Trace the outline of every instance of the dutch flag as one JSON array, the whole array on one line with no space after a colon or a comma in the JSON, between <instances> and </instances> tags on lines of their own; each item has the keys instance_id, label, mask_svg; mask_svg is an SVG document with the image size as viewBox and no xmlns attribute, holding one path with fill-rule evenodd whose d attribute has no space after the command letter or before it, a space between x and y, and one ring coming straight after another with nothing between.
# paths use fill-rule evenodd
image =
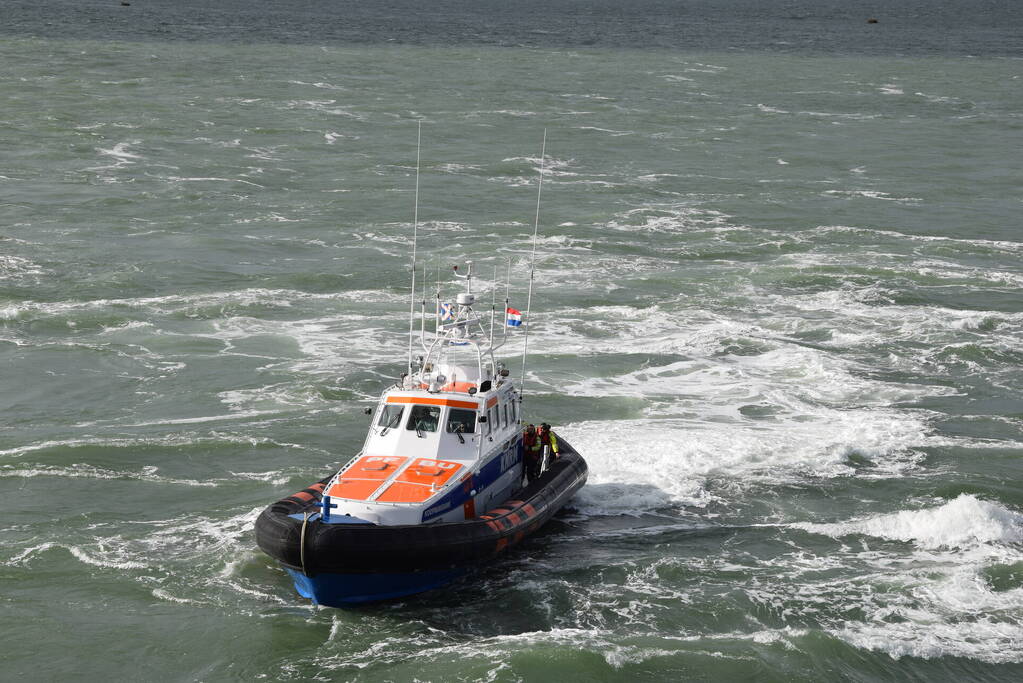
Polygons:
<instances>
[{"instance_id":1,"label":"dutch flag","mask_svg":"<svg viewBox=\"0 0 1023 683\"><path fill-rule=\"evenodd\" d=\"M522 325L522 316L520 311L509 307L506 309L507 319L507 326L512 327L517 327Z\"/></svg>"}]
</instances>

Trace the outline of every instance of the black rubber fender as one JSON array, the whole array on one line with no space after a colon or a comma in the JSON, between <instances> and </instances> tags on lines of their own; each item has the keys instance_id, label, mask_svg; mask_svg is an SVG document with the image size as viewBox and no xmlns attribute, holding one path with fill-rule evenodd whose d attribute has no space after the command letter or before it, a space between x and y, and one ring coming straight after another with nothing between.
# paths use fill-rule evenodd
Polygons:
<instances>
[{"instance_id":1,"label":"black rubber fender","mask_svg":"<svg viewBox=\"0 0 1023 683\"><path fill-rule=\"evenodd\" d=\"M561 439L561 455L541 477L507 501L473 519L459 522L389 526L372 524L324 524L316 520L307 522L288 516L315 512L329 477L273 504L262 512L255 525L257 543L262 550L285 565L311 576L321 572L348 573L404 572L467 566L487 561L528 537L558 512L585 483L587 476L586 460Z\"/></svg>"}]
</instances>

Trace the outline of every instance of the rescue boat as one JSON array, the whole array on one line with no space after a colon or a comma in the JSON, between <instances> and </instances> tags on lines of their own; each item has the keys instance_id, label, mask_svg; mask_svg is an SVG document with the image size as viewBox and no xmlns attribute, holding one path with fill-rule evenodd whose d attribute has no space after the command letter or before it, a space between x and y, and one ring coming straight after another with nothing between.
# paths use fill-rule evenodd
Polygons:
<instances>
[{"instance_id":1,"label":"rescue boat","mask_svg":"<svg viewBox=\"0 0 1023 683\"><path fill-rule=\"evenodd\" d=\"M585 460L562 438L558 438L560 453L545 463L541 474L532 481L525 480L523 436L520 420L522 395L505 364L494 357L522 316L505 301L501 340L496 341L496 296L491 308L489 333L476 310L471 261L464 276L465 288L452 303L442 303L438 285L432 333L427 334L425 296L420 334L423 356L411 357L409 371L383 392L374 410L362 449L335 474L277 502L262 512L255 525L257 544L289 573L299 594L317 604L338 607L411 595L448 583L480 565L491 562L536 531L570 500L587 479Z\"/></svg>"}]
</instances>

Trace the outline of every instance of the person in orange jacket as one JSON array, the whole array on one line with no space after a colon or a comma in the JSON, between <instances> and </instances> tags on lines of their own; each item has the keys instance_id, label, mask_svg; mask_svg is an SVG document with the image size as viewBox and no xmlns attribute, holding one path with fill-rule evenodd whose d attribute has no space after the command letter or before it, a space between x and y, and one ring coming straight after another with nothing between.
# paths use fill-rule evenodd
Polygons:
<instances>
[{"instance_id":1,"label":"person in orange jacket","mask_svg":"<svg viewBox=\"0 0 1023 683\"><path fill-rule=\"evenodd\" d=\"M540 445L536 429L533 424L528 424L525 429L523 435L523 443L524 465L527 481L531 482L540 476L541 456L541 452Z\"/></svg>"}]
</instances>

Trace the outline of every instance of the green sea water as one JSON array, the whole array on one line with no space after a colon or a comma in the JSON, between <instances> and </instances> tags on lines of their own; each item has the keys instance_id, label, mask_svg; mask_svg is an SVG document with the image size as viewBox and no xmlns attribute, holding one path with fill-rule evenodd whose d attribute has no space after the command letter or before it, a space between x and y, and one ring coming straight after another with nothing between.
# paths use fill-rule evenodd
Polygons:
<instances>
[{"instance_id":1,"label":"green sea water","mask_svg":"<svg viewBox=\"0 0 1023 683\"><path fill-rule=\"evenodd\" d=\"M1018 680L1023 673L1023 301L1021 61L1008 55L807 53L784 49L681 49L586 45L235 40L49 35L42 29L0 37L0 577L0 679L206 681ZM295 594L285 574L255 546L252 524L264 506L324 476L359 450L367 424L363 411L400 372L405 358L417 121L423 134L418 250L430 275L471 258L483 276L484 299L512 261L512 305L524 309L541 140L548 138L524 410L528 419L550 421L588 459L590 483L533 541L464 580L416 598L350 610L316 609Z\"/></svg>"}]
</instances>

